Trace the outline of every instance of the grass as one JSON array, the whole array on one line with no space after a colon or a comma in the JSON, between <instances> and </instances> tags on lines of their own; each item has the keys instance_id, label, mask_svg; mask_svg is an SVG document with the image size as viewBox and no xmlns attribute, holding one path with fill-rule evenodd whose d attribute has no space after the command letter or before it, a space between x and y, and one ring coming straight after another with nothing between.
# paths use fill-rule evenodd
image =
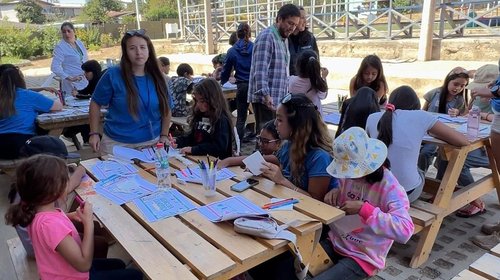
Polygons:
<instances>
[{"instance_id":1,"label":"grass","mask_svg":"<svg viewBox=\"0 0 500 280\"><path fill-rule=\"evenodd\" d=\"M4 57L0 57L0 64L16 64L22 62L22 59L16 57L2 56Z\"/></svg>"}]
</instances>

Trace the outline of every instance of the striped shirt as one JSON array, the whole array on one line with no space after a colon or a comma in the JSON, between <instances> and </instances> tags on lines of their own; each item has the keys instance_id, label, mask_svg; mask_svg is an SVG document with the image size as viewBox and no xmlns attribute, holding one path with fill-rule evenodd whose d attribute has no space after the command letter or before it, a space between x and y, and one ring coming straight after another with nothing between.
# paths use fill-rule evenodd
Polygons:
<instances>
[{"instance_id":1,"label":"striped shirt","mask_svg":"<svg viewBox=\"0 0 500 280\"><path fill-rule=\"evenodd\" d=\"M290 58L287 39L284 39L280 36L275 24L261 32L258 36L254 45L250 74L248 97L248 103L264 103L264 96L271 96L275 107L286 94L288 90L289 62Z\"/></svg>"}]
</instances>

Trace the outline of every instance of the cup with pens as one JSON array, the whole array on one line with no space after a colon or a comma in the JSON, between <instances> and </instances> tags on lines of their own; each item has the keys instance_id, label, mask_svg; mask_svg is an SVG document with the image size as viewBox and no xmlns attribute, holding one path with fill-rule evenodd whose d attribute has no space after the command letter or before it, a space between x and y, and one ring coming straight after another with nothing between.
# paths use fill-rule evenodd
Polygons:
<instances>
[{"instance_id":1,"label":"cup with pens","mask_svg":"<svg viewBox=\"0 0 500 280\"><path fill-rule=\"evenodd\" d=\"M216 182L217 170L215 162L209 160L207 164L205 164L202 160L200 163L200 168L201 174L202 184L205 190L205 196L208 197L214 196L216 193Z\"/></svg>"}]
</instances>

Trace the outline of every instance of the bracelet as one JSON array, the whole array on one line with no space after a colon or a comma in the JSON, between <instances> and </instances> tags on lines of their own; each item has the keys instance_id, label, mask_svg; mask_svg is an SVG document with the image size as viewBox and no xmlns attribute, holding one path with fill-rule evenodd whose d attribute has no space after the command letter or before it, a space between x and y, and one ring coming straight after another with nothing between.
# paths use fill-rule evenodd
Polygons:
<instances>
[{"instance_id":1,"label":"bracelet","mask_svg":"<svg viewBox=\"0 0 500 280\"><path fill-rule=\"evenodd\" d=\"M160 137L169 137L169 135L165 134L160 134Z\"/></svg>"},{"instance_id":2,"label":"bracelet","mask_svg":"<svg viewBox=\"0 0 500 280\"><path fill-rule=\"evenodd\" d=\"M98 132L91 132L90 134L89 132L89 137L95 135L99 135L97 136L102 137L102 134Z\"/></svg>"}]
</instances>

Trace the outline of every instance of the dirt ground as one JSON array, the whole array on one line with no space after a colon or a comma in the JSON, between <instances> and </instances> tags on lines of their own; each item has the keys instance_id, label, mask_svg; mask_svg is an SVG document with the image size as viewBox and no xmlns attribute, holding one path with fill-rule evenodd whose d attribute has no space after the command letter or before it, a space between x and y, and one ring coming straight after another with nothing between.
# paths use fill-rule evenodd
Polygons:
<instances>
[{"instance_id":1,"label":"dirt ground","mask_svg":"<svg viewBox=\"0 0 500 280\"><path fill-rule=\"evenodd\" d=\"M121 50L120 46L113 46L115 47L103 48L97 51L88 51L88 53L89 59L102 60L104 60L108 58L118 59L121 55ZM21 68L25 69L49 67L53 58L48 58L46 59L32 60L30 65L28 65Z\"/></svg>"}]
</instances>

